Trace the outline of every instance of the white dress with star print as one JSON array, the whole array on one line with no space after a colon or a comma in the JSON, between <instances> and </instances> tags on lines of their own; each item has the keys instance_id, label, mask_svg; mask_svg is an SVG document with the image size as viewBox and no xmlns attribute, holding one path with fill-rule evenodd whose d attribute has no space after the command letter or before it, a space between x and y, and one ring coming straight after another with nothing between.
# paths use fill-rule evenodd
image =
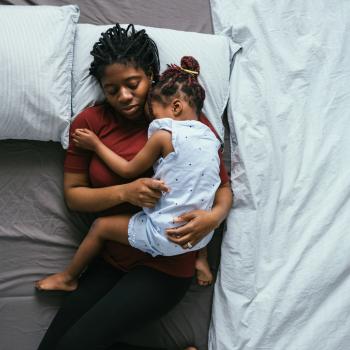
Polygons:
<instances>
[{"instance_id":1,"label":"white dress with star print","mask_svg":"<svg viewBox=\"0 0 350 350\"><path fill-rule=\"evenodd\" d=\"M206 246L212 237L213 232L207 235L191 249L184 249L180 246L168 240L164 230L180 225L173 223L173 218L190 211L198 209L210 210L213 204L215 194L221 182L219 174L220 162L218 151L220 147L220 142L208 126L198 121L191 120L187 121L176 121L168 118L154 120L149 126L148 137L158 130L168 130L172 135L172 141L174 152L168 154L165 158L161 158L154 164L155 178L163 180L170 189L170 193L164 193L154 208L145 208L130 219L128 234L130 245L154 256L159 255L171 256L185 253L191 250L197 250Z\"/></svg>"}]
</instances>

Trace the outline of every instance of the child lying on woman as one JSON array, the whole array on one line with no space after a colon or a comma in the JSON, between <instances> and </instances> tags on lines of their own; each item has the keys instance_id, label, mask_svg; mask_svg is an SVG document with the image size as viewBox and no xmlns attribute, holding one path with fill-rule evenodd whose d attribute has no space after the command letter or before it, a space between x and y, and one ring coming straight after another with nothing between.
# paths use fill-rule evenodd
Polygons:
<instances>
[{"instance_id":1,"label":"child lying on woman","mask_svg":"<svg viewBox=\"0 0 350 350\"><path fill-rule=\"evenodd\" d=\"M192 56L186 56L181 59L181 66L171 65L165 70L151 92L147 106L150 116L156 119L149 124L148 135L149 139L144 148L129 162L106 147L90 129L77 129L73 137L73 142L79 147L93 151L115 172L126 178L133 178L142 173L153 165L155 172L154 177L163 180L169 189L160 199L153 208L145 208L134 215L121 215L110 217L102 217L96 220L77 251L71 263L63 272L52 275L37 282L36 287L43 290L62 290L71 291L77 288L78 278L86 266L101 250L105 241L110 240L135 247L154 256L161 255L168 256L182 254L194 250L198 250L196 266L198 280L204 285L212 283L212 275L207 260L206 246L212 237L213 231L193 246L190 241L183 247L168 240L169 229L182 224L173 222L175 218L186 212L199 209L210 210L213 204L216 191L220 185L219 169L220 163L218 152L221 144L210 128L198 121L205 97L205 91L198 81L199 64Z\"/></svg>"}]
</instances>

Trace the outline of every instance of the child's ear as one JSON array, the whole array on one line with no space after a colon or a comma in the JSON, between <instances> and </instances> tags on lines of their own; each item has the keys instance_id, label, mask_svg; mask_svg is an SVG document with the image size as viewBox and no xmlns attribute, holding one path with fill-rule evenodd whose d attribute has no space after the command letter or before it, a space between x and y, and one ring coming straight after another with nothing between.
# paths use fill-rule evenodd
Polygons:
<instances>
[{"instance_id":1,"label":"child's ear","mask_svg":"<svg viewBox=\"0 0 350 350\"><path fill-rule=\"evenodd\" d=\"M183 108L183 106L181 100L177 99L174 99L172 103L172 108L174 116L177 117L181 115Z\"/></svg>"}]
</instances>

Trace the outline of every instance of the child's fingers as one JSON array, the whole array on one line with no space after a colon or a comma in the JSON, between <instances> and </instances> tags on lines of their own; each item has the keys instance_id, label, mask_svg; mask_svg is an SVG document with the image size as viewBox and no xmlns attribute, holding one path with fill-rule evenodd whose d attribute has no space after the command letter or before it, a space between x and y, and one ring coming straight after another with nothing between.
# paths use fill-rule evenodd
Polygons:
<instances>
[{"instance_id":1,"label":"child's fingers","mask_svg":"<svg viewBox=\"0 0 350 350\"><path fill-rule=\"evenodd\" d=\"M79 137L73 137L73 139L72 140L75 145L77 145L81 142L80 141Z\"/></svg>"},{"instance_id":2,"label":"child's fingers","mask_svg":"<svg viewBox=\"0 0 350 350\"><path fill-rule=\"evenodd\" d=\"M91 131L89 129L81 128L77 129L76 129L74 134L72 135L76 134L74 135L82 135L87 134Z\"/></svg>"}]
</instances>

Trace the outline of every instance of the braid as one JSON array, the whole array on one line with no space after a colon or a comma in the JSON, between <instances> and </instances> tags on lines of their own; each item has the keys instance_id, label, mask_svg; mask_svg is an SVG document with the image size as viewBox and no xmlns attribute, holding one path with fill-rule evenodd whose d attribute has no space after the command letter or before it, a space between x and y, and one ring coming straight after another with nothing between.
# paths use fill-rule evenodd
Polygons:
<instances>
[{"instance_id":1,"label":"braid","mask_svg":"<svg viewBox=\"0 0 350 350\"><path fill-rule=\"evenodd\" d=\"M146 105L148 109L148 113L146 113L148 117L149 121L153 121L151 120L154 119L154 115L152 105L152 100L154 97L153 93L153 89L150 89L147 97L147 101Z\"/></svg>"},{"instance_id":2,"label":"braid","mask_svg":"<svg viewBox=\"0 0 350 350\"><path fill-rule=\"evenodd\" d=\"M90 67L90 74L97 78L100 81L103 76L105 67L113 63L132 64L137 68L143 69L146 74L153 74L153 78L156 82L159 77L159 71L160 67L158 50L155 43L147 34L145 30L136 31L133 24L128 25L126 29L122 28L118 23L115 26L102 33L100 38L94 45L91 54L94 57Z\"/></svg>"},{"instance_id":3,"label":"braid","mask_svg":"<svg viewBox=\"0 0 350 350\"><path fill-rule=\"evenodd\" d=\"M188 102L191 107L195 108L197 115L199 115L202 109L205 98L205 91L198 81L198 77L200 70L199 62L191 56L184 56L181 60L181 67L174 64L170 64L160 77L158 82L152 92L152 98L163 104L168 101L163 101L163 95L167 100L177 94L182 94L187 98Z\"/></svg>"}]
</instances>

